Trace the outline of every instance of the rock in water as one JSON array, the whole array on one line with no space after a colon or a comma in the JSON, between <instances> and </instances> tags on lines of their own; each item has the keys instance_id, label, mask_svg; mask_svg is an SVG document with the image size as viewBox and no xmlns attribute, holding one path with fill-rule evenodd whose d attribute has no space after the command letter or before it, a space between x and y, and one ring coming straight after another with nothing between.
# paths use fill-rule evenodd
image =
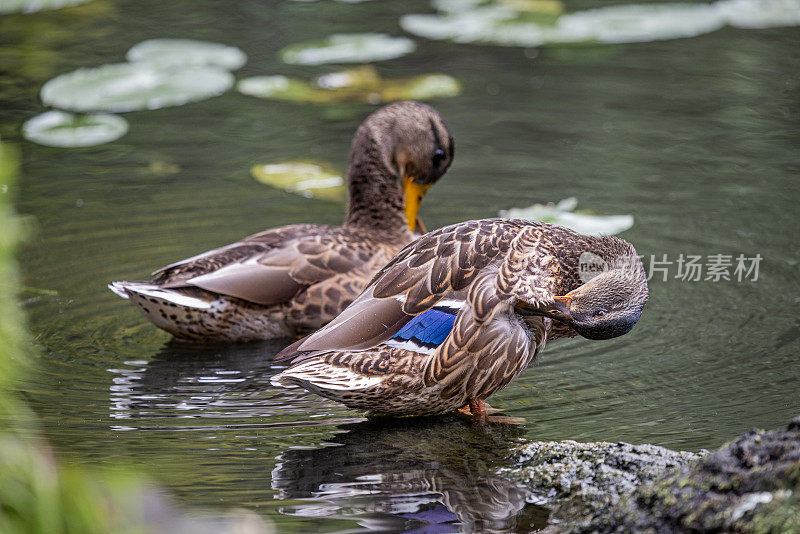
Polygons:
<instances>
[{"instance_id":1,"label":"rock in water","mask_svg":"<svg viewBox=\"0 0 800 534\"><path fill-rule=\"evenodd\" d=\"M779 533L800 532L800 416L793 419L786 428L763 432L754 429L699 460L694 464L640 489L616 509L608 531L640 531L646 528L659 532L732 532Z\"/></svg>"},{"instance_id":2,"label":"rock in water","mask_svg":"<svg viewBox=\"0 0 800 534\"><path fill-rule=\"evenodd\" d=\"M769 533L800 532L800 415L784 429L765 431L752 430L713 452L700 455L687 452L677 452L651 445L633 445L622 443L533 442L518 448L514 456L520 467L503 469L503 474L526 486L541 504L552 508L546 532L648 532L667 533L700 532L740 532Z\"/></svg>"},{"instance_id":3,"label":"rock in water","mask_svg":"<svg viewBox=\"0 0 800 534\"><path fill-rule=\"evenodd\" d=\"M521 447L514 453L514 459L520 464L520 468L504 469L502 473L520 483L532 492L534 503L552 508L549 522L555 532L568 531L577 532L597 530L602 527L598 520L624 497L630 495L641 485L655 480L666 472L688 465L701 456L690 452L679 452L653 445L633 445L626 443L581 443L570 440L558 442L532 442Z\"/></svg>"}]
</instances>

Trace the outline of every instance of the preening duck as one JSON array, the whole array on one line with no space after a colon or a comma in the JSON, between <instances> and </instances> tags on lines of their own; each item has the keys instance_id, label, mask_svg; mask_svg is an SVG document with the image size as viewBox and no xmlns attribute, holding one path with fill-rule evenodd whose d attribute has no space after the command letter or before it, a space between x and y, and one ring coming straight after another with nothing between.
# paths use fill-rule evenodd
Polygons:
<instances>
[{"instance_id":1,"label":"preening duck","mask_svg":"<svg viewBox=\"0 0 800 534\"><path fill-rule=\"evenodd\" d=\"M415 102L399 102L381 108L368 117L357 130L352 144L347 175L349 200L344 225L337 227L309 224L298 224L266 230L235 243L174 263L156 271L149 282L113 281L108 287L121 297L130 299L158 327L180 338L198 341L243 341L300 335L316 329L335 317L356 297L379 268L417 236L414 232L421 223L417 216L420 203L427 190L444 174L452 162L454 146L449 128L439 113L429 106Z\"/></svg>"},{"instance_id":2,"label":"preening duck","mask_svg":"<svg viewBox=\"0 0 800 534\"><path fill-rule=\"evenodd\" d=\"M291 361L290 366L272 379L272 384L285 387L297 386L371 414L424 415L445 413L468 406L474 416L483 421L486 417L485 400L520 374L551 338L580 335L590 339L608 339L628 333L638 321L649 294L643 267L633 246L620 238L586 236L556 225L519 220L489 219L462 223L436 230L408 245L374 277L362 294L329 325L279 352L276 361ZM601 267L593 273L580 264L591 258Z\"/></svg>"}]
</instances>

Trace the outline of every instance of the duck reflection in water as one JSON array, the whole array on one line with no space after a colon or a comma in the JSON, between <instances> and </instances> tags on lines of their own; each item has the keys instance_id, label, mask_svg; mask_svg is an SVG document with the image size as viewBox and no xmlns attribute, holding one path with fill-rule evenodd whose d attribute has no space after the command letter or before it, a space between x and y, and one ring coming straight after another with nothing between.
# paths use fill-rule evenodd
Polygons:
<instances>
[{"instance_id":1,"label":"duck reflection in water","mask_svg":"<svg viewBox=\"0 0 800 534\"><path fill-rule=\"evenodd\" d=\"M180 434L197 456L197 439L223 436L231 441L226 454L232 454L237 466L252 469L251 503L272 497L293 502L279 505L281 513L303 517L351 519L370 531L433 533L456 532L527 532L545 526L548 510L526 503L528 492L495 473L526 430L516 425L492 424L479 428L463 416L449 415L427 418L379 418L368 420L353 416L344 407L301 390L277 390L268 384L277 371L270 357L287 343L202 347L171 341L148 361L130 360L118 369L112 369L111 414L119 431L170 431L196 430L200 433ZM276 457L276 449L258 459L256 449L267 451L278 442L297 443L301 439L315 448L292 446ZM268 487L263 474L256 474L257 466L269 465L274 457L276 466L272 473L270 496L261 494ZM324 435L334 432L334 438L320 445L318 426L324 427ZM217 476L233 467L216 464ZM261 435L237 434L243 429L258 430ZM319 413L323 405L326 417L312 418L308 415ZM215 455L203 461L219 461ZM279 429L291 428L289 436Z\"/></svg>"},{"instance_id":2,"label":"duck reflection in water","mask_svg":"<svg viewBox=\"0 0 800 534\"><path fill-rule=\"evenodd\" d=\"M378 419L340 426L345 432L319 448L291 448L276 458L278 463L272 474L272 488L278 492L278 499L309 502L281 507L281 513L307 517L335 517L351 519L370 531L432 533L455 532L512 532L537 530L545 525L548 514L546 509L526 503L528 492L496 474L510 450L525 432L515 425L492 424L479 429L460 416L450 415L436 418Z\"/></svg>"},{"instance_id":3,"label":"duck reflection in water","mask_svg":"<svg viewBox=\"0 0 800 534\"><path fill-rule=\"evenodd\" d=\"M269 385L269 380L279 369L273 369L272 356L287 344L288 340L277 340L245 345L212 345L200 346L172 340L168 342L149 360L126 360L123 366L107 370L113 375L110 391L111 418L120 422L114 430L152 430L174 428L189 429L187 419L193 419L204 428L211 429L218 425L259 426L271 426L270 416L303 418L319 409L319 401L303 392L277 391ZM358 421L364 418L345 418L344 421Z\"/></svg>"}]
</instances>

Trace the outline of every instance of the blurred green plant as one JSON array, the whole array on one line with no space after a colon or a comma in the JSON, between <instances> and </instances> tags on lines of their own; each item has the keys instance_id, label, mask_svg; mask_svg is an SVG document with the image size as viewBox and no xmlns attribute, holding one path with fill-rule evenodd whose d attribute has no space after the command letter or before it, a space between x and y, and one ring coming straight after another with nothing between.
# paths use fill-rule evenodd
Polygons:
<instances>
[{"instance_id":1,"label":"blurred green plant","mask_svg":"<svg viewBox=\"0 0 800 534\"><path fill-rule=\"evenodd\" d=\"M72 467L60 467L41 435L35 416L15 392L22 377L30 371L30 346L23 316L16 301L15 291L19 284L19 277L14 258L14 252L24 232L19 219L13 215L11 204L18 161L17 152L8 145L0 143L0 481L0 531L5 534L30 533L54 534L65 533L146 532L141 519L143 515L137 504L142 500L129 498L131 491L142 490L143 484L135 475L123 471L95 473Z\"/></svg>"},{"instance_id":2,"label":"blurred green plant","mask_svg":"<svg viewBox=\"0 0 800 534\"><path fill-rule=\"evenodd\" d=\"M22 377L32 373L30 361L31 347L23 315L16 300L16 292L21 285L13 253L24 235L23 226L12 210L11 199L15 190L18 154L11 146L0 142L0 534L134 534L152 532L233 532L252 533L269 531L269 525L252 515L218 519L214 524L190 518L178 510L168 497L131 470L123 469L100 469L64 464L57 459L43 437L36 417L17 393Z\"/></svg>"}]
</instances>

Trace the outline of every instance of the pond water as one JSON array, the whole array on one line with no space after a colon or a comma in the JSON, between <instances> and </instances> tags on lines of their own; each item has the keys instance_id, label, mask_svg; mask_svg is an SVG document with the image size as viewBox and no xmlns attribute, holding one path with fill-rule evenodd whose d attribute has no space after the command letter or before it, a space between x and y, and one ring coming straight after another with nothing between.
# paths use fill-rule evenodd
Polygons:
<instances>
[{"instance_id":1,"label":"pond water","mask_svg":"<svg viewBox=\"0 0 800 534\"><path fill-rule=\"evenodd\" d=\"M277 53L286 46L336 33L373 32L404 36L397 22L403 14L434 12L427 2L320 2L99 0L65 10L0 17L2 70L0 136L21 146L23 166L17 208L29 218L33 231L20 257L28 289L20 295L40 351L37 368L20 388L41 416L48 437L66 460L108 464L133 462L188 505L247 508L268 517L284 531L527 531L544 523L547 511L525 503L525 493L493 474L519 439L648 442L688 451L714 447L752 427L776 427L800 411L800 248L800 181L800 31L796 28L750 30L727 28L694 38L632 44L528 49L431 41L415 37L416 51L375 65L383 78L400 78L438 71L460 79L462 95L432 102L451 124L457 147L453 168L425 199L421 214L428 228L496 215L499 210L576 197L586 211L634 215L635 225L621 235L646 256L676 262L680 255L762 257L757 280L706 281L681 281L676 263L650 281L651 296L640 323L629 335L610 341L567 340L548 345L538 364L492 399L492 404L527 422L519 427L474 428L457 417L375 422L312 394L270 387L271 357L289 341L226 347L200 347L173 342L104 286L110 280L144 278L157 267L272 226L296 222L339 223L343 205L295 196L260 184L248 175L253 164L309 158L344 167L352 133L373 107L366 104L301 104L257 99L235 92L184 106L128 113L129 133L115 142L91 148L50 148L22 140L20 124L43 111L37 93L46 80L78 68L120 62L131 45L153 37L201 39L240 47L249 57L236 78L276 74L308 79L342 67L283 64ZM592 3L575 1L566 10L584 9Z\"/></svg>"}]
</instances>

